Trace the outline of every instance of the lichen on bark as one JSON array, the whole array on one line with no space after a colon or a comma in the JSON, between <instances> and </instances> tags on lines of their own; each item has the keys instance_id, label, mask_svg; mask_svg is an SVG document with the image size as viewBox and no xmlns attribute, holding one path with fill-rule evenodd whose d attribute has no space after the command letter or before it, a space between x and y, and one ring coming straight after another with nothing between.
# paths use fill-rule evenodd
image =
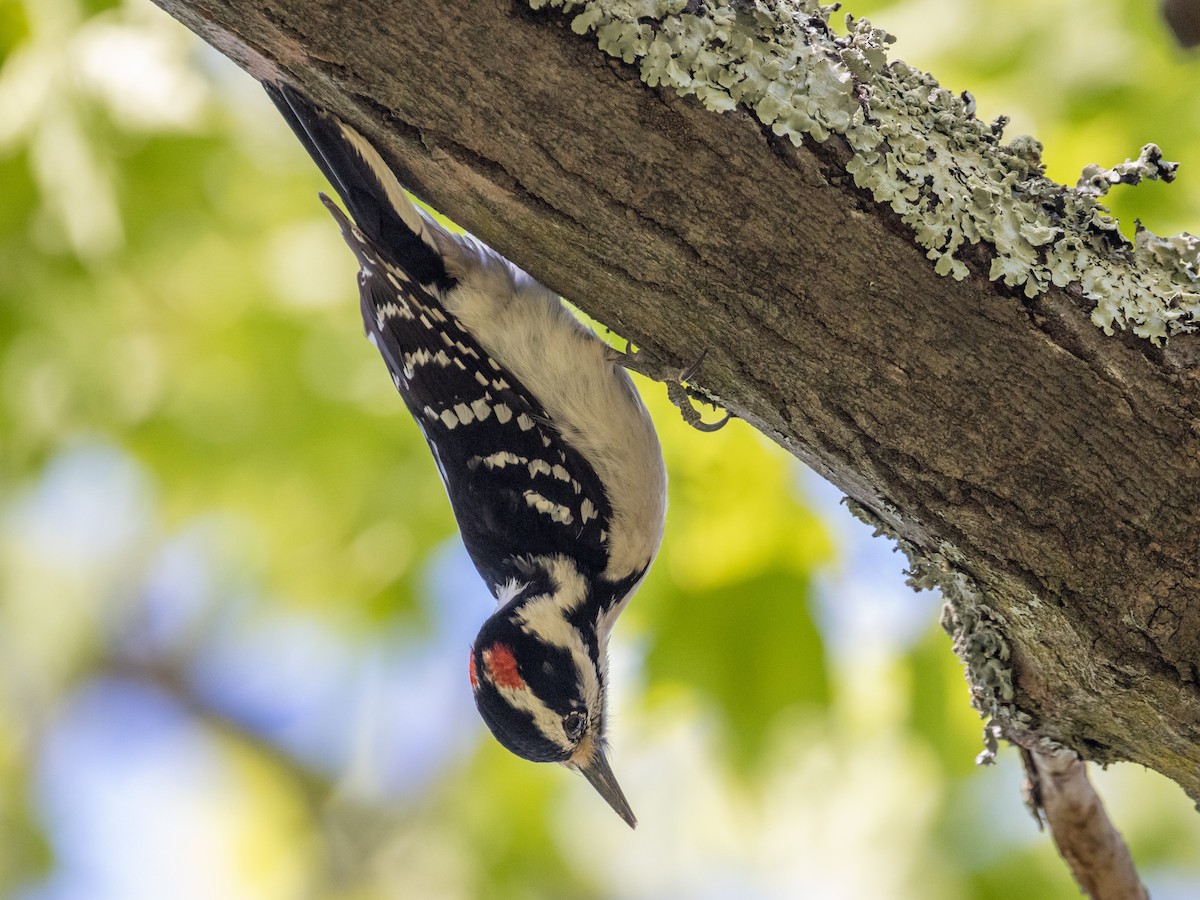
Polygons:
<instances>
[{"instance_id":1,"label":"lichen on bark","mask_svg":"<svg viewBox=\"0 0 1200 900\"><path fill-rule=\"evenodd\" d=\"M706 108L721 113L741 106L778 135L798 145L807 137L819 142L841 134L853 152L846 168L858 186L892 208L911 229L940 274L963 279L969 273L960 251L974 244L985 244L993 255L988 276L1033 297L1053 286L1077 285L1093 304L1092 321L1110 334L1118 327L1160 344L1171 334L1192 331L1200 321L1200 283L1197 241L1189 235L1161 238L1140 227L1131 246L1099 199L1111 184L1174 178L1177 164L1165 162L1158 147L1148 143L1137 157L1108 170L1089 164L1074 189L1044 178L1038 142L1024 135L1003 143L1004 118L986 124L975 117L973 98L946 90L930 75L886 56L893 37L865 20L846 16L847 35L837 35L828 23L837 6L780 0L694 5L680 0L529 0L532 8L557 7L570 16L573 31L594 34L601 50L637 68L644 82L696 97Z\"/></svg>"}]
</instances>

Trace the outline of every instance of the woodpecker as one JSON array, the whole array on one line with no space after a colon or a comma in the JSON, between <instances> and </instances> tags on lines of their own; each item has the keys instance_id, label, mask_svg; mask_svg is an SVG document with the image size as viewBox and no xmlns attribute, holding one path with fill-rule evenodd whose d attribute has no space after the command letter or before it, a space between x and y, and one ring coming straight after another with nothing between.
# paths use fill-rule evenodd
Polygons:
<instances>
[{"instance_id":1,"label":"woodpecker","mask_svg":"<svg viewBox=\"0 0 1200 900\"><path fill-rule=\"evenodd\" d=\"M267 93L346 206L349 216L324 194L320 195L359 264L358 282L364 326L430 449L453 509L466 550L498 603L470 649L469 675L476 706L494 737L511 752L535 762L558 762L581 773L632 828L637 822L606 758L607 646L612 626L646 575L662 540L666 503L666 478L661 449L650 417L616 353L576 320L556 295L475 238L449 233L411 204L393 170L361 134L287 85L264 83Z\"/></svg>"}]
</instances>

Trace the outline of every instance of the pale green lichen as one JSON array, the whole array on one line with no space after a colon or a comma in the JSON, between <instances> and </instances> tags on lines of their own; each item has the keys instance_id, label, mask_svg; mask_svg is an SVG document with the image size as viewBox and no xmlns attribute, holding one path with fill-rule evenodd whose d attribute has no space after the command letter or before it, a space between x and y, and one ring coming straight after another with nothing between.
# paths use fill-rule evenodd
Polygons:
<instances>
[{"instance_id":1,"label":"pale green lichen","mask_svg":"<svg viewBox=\"0 0 1200 900\"><path fill-rule=\"evenodd\" d=\"M1026 730L1032 725L1032 718L1017 707L1010 647L1006 634L1008 625L990 603L963 566L959 553L944 543L938 551L927 552L901 537L882 516L898 519L898 512L889 506L880 513L847 497L846 506L853 515L873 528L875 536L885 535L893 538L909 560L908 584L917 590L938 589L945 600L941 621L942 627L952 638L953 648L965 667L973 705L987 721L984 728L984 750L976 760L982 764L991 762L995 756L996 740L1012 729Z\"/></svg>"},{"instance_id":2,"label":"pale green lichen","mask_svg":"<svg viewBox=\"0 0 1200 900\"><path fill-rule=\"evenodd\" d=\"M644 82L696 97L708 109L724 112L741 105L778 135L799 146L807 136L821 143L833 134L843 135L853 154L846 168L859 186L896 211L911 228L938 272L962 280L969 273L959 251L981 242L994 250L989 277L1033 297L1051 287L1075 284L1096 304L1091 318L1108 333L1124 327L1153 341L1196 328L1200 318L1200 279L1197 275L1197 239L1187 234L1161 239L1140 228L1132 248L1099 200L1113 184L1174 178L1175 164L1164 162L1157 147L1148 144L1137 158L1108 170L1089 165L1074 189L1044 179L1040 143L1024 135L1002 144L1003 117L988 125L977 120L970 94L956 95L902 61L888 62L885 48L895 39L866 20L847 17L848 36L836 36L827 23L836 6L823 7L810 0L743 0L739 2L689 3L684 0L529 0L533 8L556 7L571 15L571 27L579 34L594 33L602 50L637 67Z\"/></svg>"}]
</instances>

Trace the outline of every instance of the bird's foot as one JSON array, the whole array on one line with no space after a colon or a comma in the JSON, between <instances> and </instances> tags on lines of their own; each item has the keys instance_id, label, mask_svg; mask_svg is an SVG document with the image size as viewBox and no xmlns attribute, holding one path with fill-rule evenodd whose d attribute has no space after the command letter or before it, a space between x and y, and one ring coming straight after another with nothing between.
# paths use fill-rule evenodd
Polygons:
<instances>
[{"instance_id":1,"label":"bird's foot","mask_svg":"<svg viewBox=\"0 0 1200 900\"><path fill-rule=\"evenodd\" d=\"M705 349L693 363L681 370L670 368L641 350L634 351L631 343L627 341L625 354L613 349L614 359L626 368L666 384L668 397L679 410L684 421L697 430L708 433L721 429L733 415L727 410L723 410L724 418L714 422L704 422L699 411L692 403L694 399L718 408L718 404L708 395L690 386L692 380L700 370L709 350Z\"/></svg>"}]
</instances>

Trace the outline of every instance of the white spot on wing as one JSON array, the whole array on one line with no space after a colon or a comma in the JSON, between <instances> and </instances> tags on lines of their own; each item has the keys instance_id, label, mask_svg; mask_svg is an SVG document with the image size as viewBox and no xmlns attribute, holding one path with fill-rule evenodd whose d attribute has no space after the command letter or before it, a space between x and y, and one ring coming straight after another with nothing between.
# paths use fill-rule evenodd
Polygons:
<instances>
[{"instance_id":1,"label":"white spot on wing","mask_svg":"<svg viewBox=\"0 0 1200 900\"><path fill-rule=\"evenodd\" d=\"M590 499L585 498L581 505L581 518L584 525L590 520L598 517L597 511Z\"/></svg>"},{"instance_id":2,"label":"white spot on wing","mask_svg":"<svg viewBox=\"0 0 1200 900\"><path fill-rule=\"evenodd\" d=\"M496 404L494 408L498 423L505 424L512 419L512 411L506 404L500 403L502 404Z\"/></svg>"},{"instance_id":3,"label":"white spot on wing","mask_svg":"<svg viewBox=\"0 0 1200 900\"><path fill-rule=\"evenodd\" d=\"M387 319L392 318L414 319L413 314L407 305L399 305L393 302L389 302L376 307L376 321L377 327L382 328Z\"/></svg>"},{"instance_id":4,"label":"white spot on wing","mask_svg":"<svg viewBox=\"0 0 1200 900\"><path fill-rule=\"evenodd\" d=\"M466 425L470 424L475 418L474 414L471 408L464 403L459 403L454 406L454 411L461 424Z\"/></svg>"},{"instance_id":5,"label":"white spot on wing","mask_svg":"<svg viewBox=\"0 0 1200 900\"><path fill-rule=\"evenodd\" d=\"M489 469L502 468L508 465L515 465L525 463L526 459L515 454L509 451L501 451L483 458L483 462Z\"/></svg>"},{"instance_id":6,"label":"white spot on wing","mask_svg":"<svg viewBox=\"0 0 1200 900\"><path fill-rule=\"evenodd\" d=\"M575 519L568 508L549 499L534 491L525 491L523 495L528 505L537 511L550 517L552 521L566 525L571 525Z\"/></svg>"},{"instance_id":7,"label":"white spot on wing","mask_svg":"<svg viewBox=\"0 0 1200 900\"><path fill-rule=\"evenodd\" d=\"M448 358L446 358L444 352L440 351L437 356L430 354L424 347L410 353L405 353L403 357L403 361L406 368L415 369L415 367L427 365L432 362L437 362L443 366L448 364ZM438 360L440 356L445 362Z\"/></svg>"},{"instance_id":8,"label":"white spot on wing","mask_svg":"<svg viewBox=\"0 0 1200 900\"><path fill-rule=\"evenodd\" d=\"M483 398L473 401L471 406L472 410L479 421L484 421L491 413L491 407Z\"/></svg>"},{"instance_id":9,"label":"white spot on wing","mask_svg":"<svg viewBox=\"0 0 1200 900\"><path fill-rule=\"evenodd\" d=\"M522 431L526 431L530 430L535 426L533 421L526 413L522 413L518 416L517 421L519 426Z\"/></svg>"},{"instance_id":10,"label":"white spot on wing","mask_svg":"<svg viewBox=\"0 0 1200 900\"><path fill-rule=\"evenodd\" d=\"M451 410L447 409L441 412L440 419L448 430L453 430L459 423L454 413Z\"/></svg>"}]
</instances>

